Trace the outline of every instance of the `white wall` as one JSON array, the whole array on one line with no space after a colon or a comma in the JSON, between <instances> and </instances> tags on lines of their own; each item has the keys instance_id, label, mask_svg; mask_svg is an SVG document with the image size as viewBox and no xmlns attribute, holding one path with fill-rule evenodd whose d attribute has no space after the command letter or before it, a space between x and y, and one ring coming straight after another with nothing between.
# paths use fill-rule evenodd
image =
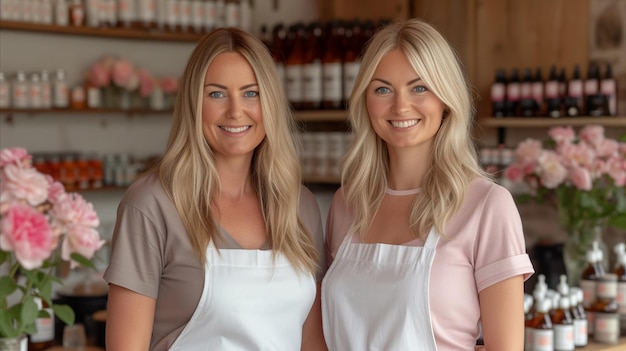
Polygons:
<instances>
[{"instance_id":1,"label":"white wall","mask_svg":"<svg viewBox=\"0 0 626 351\"><path fill-rule=\"evenodd\" d=\"M0 148L16 146L24 147L31 152L79 151L105 153L127 153L140 157L144 157L161 153L165 146L170 126L169 114L130 116L115 114L60 114L15 114L9 118L6 114L0 114ZM105 54L109 54L127 58L137 65L143 67L158 76L168 74L181 75L185 64L195 44L191 42L147 41L126 39L91 37L15 31L0 29L0 71L10 76L18 70L31 71L65 69L69 85L81 84L84 70ZM276 22L292 23L296 21L312 21L318 17L318 0L254 0L253 27L256 35L262 23L271 28ZM102 236L109 238L114 223L116 207L123 194L123 190L85 192L84 196L93 203L101 219ZM324 218L327 213L329 194L326 190L317 193ZM278 4L278 9L273 8L274 1Z\"/></svg>"}]
</instances>

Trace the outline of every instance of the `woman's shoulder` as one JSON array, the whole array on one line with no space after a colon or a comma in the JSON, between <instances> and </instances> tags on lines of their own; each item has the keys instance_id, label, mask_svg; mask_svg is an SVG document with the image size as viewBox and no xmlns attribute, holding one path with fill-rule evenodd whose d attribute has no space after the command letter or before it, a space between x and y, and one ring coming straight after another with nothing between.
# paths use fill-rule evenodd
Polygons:
<instances>
[{"instance_id":1,"label":"woman's shoulder","mask_svg":"<svg viewBox=\"0 0 626 351\"><path fill-rule=\"evenodd\" d=\"M470 196L491 197L511 197L511 194L509 190L503 186L488 178L479 177L474 179L469 183L467 188L467 192Z\"/></svg>"},{"instance_id":2,"label":"woman's shoulder","mask_svg":"<svg viewBox=\"0 0 626 351\"><path fill-rule=\"evenodd\" d=\"M151 171L138 177L127 189L122 200L122 203L129 204L138 207L144 207L151 203L169 200L161 181L157 172Z\"/></svg>"}]
</instances>

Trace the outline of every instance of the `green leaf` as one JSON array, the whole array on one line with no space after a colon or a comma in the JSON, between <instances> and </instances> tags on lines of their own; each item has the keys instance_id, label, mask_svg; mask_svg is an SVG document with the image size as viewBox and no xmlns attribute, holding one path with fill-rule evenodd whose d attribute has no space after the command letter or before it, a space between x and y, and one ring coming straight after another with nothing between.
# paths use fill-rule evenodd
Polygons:
<instances>
[{"instance_id":1,"label":"green leaf","mask_svg":"<svg viewBox=\"0 0 626 351\"><path fill-rule=\"evenodd\" d=\"M83 256L77 253L72 253L71 255L71 259L77 262L83 266L91 268L95 270L96 268L95 266L90 260Z\"/></svg>"},{"instance_id":2,"label":"green leaf","mask_svg":"<svg viewBox=\"0 0 626 351\"><path fill-rule=\"evenodd\" d=\"M8 309L5 313L0 314L0 336L10 337L14 337L20 334L19 330L16 327L13 322L15 317Z\"/></svg>"},{"instance_id":3,"label":"green leaf","mask_svg":"<svg viewBox=\"0 0 626 351\"><path fill-rule=\"evenodd\" d=\"M52 307L55 314L58 318L66 324L69 325L73 325L75 320L75 316L74 312L70 306L66 305L54 304Z\"/></svg>"},{"instance_id":4,"label":"green leaf","mask_svg":"<svg viewBox=\"0 0 626 351\"><path fill-rule=\"evenodd\" d=\"M7 276L4 276L0 277L0 300L5 300L3 299L17 290L17 285L13 279Z\"/></svg>"},{"instance_id":5,"label":"green leaf","mask_svg":"<svg viewBox=\"0 0 626 351\"><path fill-rule=\"evenodd\" d=\"M609 224L614 227L619 229L626 230L626 214L620 214L622 215L612 217L610 220Z\"/></svg>"},{"instance_id":6,"label":"green leaf","mask_svg":"<svg viewBox=\"0 0 626 351\"><path fill-rule=\"evenodd\" d=\"M0 265L1 265L8 260L10 256L9 252L4 251L0 250Z\"/></svg>"},{"instance_id":7,"label":"green leaf","mask_svg":"<svg viewBox=\"0 0 626 351\"><path fill-rule=\"evenodd\" d=\"M23 327L26 328L30 325L35 323L38 313L39 309L32 295L27 295L24 299L20 313L19 319L21 322Z\"/></svg>"}]
</instances>

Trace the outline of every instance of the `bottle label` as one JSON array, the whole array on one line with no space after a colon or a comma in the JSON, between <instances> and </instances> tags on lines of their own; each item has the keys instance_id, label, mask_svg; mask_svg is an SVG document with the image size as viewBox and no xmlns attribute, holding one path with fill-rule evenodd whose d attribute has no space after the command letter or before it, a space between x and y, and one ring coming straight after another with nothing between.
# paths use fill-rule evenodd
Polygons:
<instances>
[{"instance_id":1,"label":"bottle label","mask_svg":"<svg viewBox=\"0 0 626 351\"><path fill-rule=\"evenodd\" d=\"M582 81L578 80L574 80L569 82L568 91L570 97L582 97L583 95L583 85Z\"/></svg>"},{"instance_id":2,"label":"bottle label","mask_svg":"<svg viewBox=\"0 0 626 351\"><path fill-rule=\"evenodd\" d=\"M506 100L505 99L505 95L506 89L504 84L500 83L494 83L491 88L491 98L492 102L497 102Z\"/></svg>"},{"instance_id":3,"label":"bottle label","mask_svg":"<svg viewBox=\"0 0 626 351\"><path fill-rule=\"evenodd\" d=\"M598 298L615 298L617 295L617 283L614 281L599 281L597 284L597 293L596 293Z\"/></svg>"},{"instance_id":4,"label":"bottle label","mask_svg":"<svg viewBox=\"0 0 626 351\"><path fill-rule=\"evenodd\" d=\"M581 279L579 284L581 289L583 290L583 305L584 307L588 307L593 303L595 302L596 298L596 281L592 280Z\"/></svg>"},{"instance_id":5,"label":"bottle label","mask_svg":"<svg viewBox=\"0 0 626 351\"><path fill-rule=\"evenodd\" d=\"M558 98L559 96L559 85L558 81L549 81L547 82L546 83L545 90L545 94L546 98Z\"/></svg>"},{"instance_id":6,"label":"bottle label","mask_svg":"<svg viewBox=\"0 0 626 351\"><path fill-rule=\"evenodd\" d=\"M301 65L287 65L285 70L286 76L286 92L289 102L303 102L302 96L303 92L302 87L303 70Z\"/></svg>"},{"instance_id":7,"label":"bottle label","mask_svg":"<svg viewBox=\"0 0 626 351\"><path fill-rule=\"evenodd\" d=\"M553 326L554 330L554 350L572 350L575 348L574 343L574 328L573 324L556 324Z\"/></svg>"},{"instance_id":8,"label":"bottle label","mask_svg":"<svg viewBox=\"0 0 626 351\"><path fill-rule=\"evenodd\" d=\"M315 63L311 63L303 65L303 101L310 102L322 102L322 66L320 62Z\"/></svg>"},{"instance_id":9,"label":"bottle label","mask_svg":"<svg viewBox=\"0 0 626 351\"><path fill-rule=\"evenodd\" d=\"M598 82L596 79L593 79L585 81L584 86L584 91L585 95L589 96L590 95L594 95L598 93Z\"/></svg>"},{"instance_id":10,"label":"bottle label","mask_svg":"<svg viewBox=\"0 0 626 351\"><path fill-rule=\"evenodd\" d=\"M323 101L341 101L342 97L342 80L341 63L325 63L323 66Z\"/></svg>"},{"instance_id":11,"label":"bottle label","mask_svg":"<svg viewBox=\"0 0 626 351\"><path fill-rule=\"evenodd\" d=\"M507 96L509 101L519 101L520 97L520 84L518 83L509 83L507 86Z\"/></svg>"},{"instance_id":12,"label":"bottle label","mask_svg":"<svg viewBox=\"0 0 626 351\"><path fill-rule=\"evenodd\" d=\"M355 61L353 62L347 62L343 64L343 78L344 88L343 95L347 100L350 96L360 67L360 61Z\"/></svg>"},{"instance_id":13,"label":"bottle label","mask_svg":"<svg viewBox=\"0 0 626 351\"><path fill-rule=\"evenodd\" d=\"M620 336L619 314L615 313L600 313L596 312L595 320L594 337L594 341L601 343L617 343Z\"/></svg>"},{"instance_id":14,"label":"bottle label","mask_svg":"<svg viewBox=\"0 0 626 351\"><path fill-rule=\"evenodd\" d=\"M616 299L617 304L618 302L619 309L619 313L622 315L626 315L626 282L619 282L618 285L618 289Z\"/></svg>"},{"instance_id":15,"label":"bottle label","mask_svg":"<svg viewBox=\"0 0 626 351\"><path fill-rule=\"evenodd\" d=\"M574 319L574 340L575 346L586 346L588 343L588 334L587 319Z\"/></svg>"},{"instance_id":16,"label":"bottle label","mask_svg":"<svg viewBox=\"0 0 626 351\"><path fill-rule=\"evenodd\" d=\"M533 335L532 339L533 341L533 345L532 350L537 351L553 351L554 347L554 329L533 329Z\"/></svg>"},{"instance_id":17,"label":"bottle label","mask_svg":"<svg viewBox=\"0 0 626 351\"><path fill-rule=\"evenodd\" d=\"M588 335L592 335L594 333L595 321L595 314L591 311L587 311L587 315L586 313L587 319Z\"/></svg>"}]
</instances>

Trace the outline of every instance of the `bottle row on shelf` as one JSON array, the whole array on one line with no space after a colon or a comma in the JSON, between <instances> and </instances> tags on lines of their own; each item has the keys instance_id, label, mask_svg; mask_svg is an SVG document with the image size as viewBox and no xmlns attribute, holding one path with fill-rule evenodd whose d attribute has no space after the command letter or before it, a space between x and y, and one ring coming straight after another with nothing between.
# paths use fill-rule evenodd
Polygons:
<instances>
[{"instance_id":1,"label":"bottle row on shelf","mask_svg":"<svg viewBox=\"0 0 626 351\"><path fill-rule=\"evenodd\" d=\"M99 28L121 28L150 31L204 33L218 27L239 27L247 31L251 31L252 17L252 9L250 0L0 0L0 19L8 21L16 21L43 24L53 24L61 26L67 26Z\"/></svg>"},{"instance_id":2,"label":"bottle row on shelf","mask_svg":"<svg viewBox=\"0 0 626 351\"><path fill-rule=\"evenodd\" d=\"M137 175L144 170L151 162L151 158L145 159L134 158L126 153L113 153L102 155L94 153L62 152L64 153L33 153L33 166L40 172L51 176L54 180L62 183L67 191L77 191L95 189L106 187L125 187L131 184Z\"/></svg>"},{"instance_id":3,"label":"bottle row on shelf","mask_svg":"<svg viewBox=\"0 0 626 351\"><path fill-rule=\"evenodd\" d=\"M339 183L340 171L340 162L347 149L351 141L352 134L343 132L304 132L299 135L302 148L302 152L300 153L303 176L305 180L316 180L335 183Z\"/></svg>"},{"instance_id":4,"label":"bottle row on shelf","mask_svg":"<svg viewBox=\"0 0 626 351\"><path fill-rule=\"evenodd\" d=\"M565 116L569 117L584 116L618 116L617 105L617 83L609 63L605 64L602 70L600 63L591 61L588 66L586 78L582 77L580 66L576 65L569 80L564 67L557 71L556 65L551 66L547 80L544 80L541 68L537 68L533 75L530 68L525 68L521 76L519 68L513 68L508 76L504 69L497 69L495 79L491 87L492 116L497 117L517 116L526 117L551 117L556 118Z\"/></svg>"},{"instance_id":5,"label":"bottle row on shelf","mask_svg":"<svg viewBox=\"0 0 626 351\"><path fill-rule=\"evenodd\" d=\"M549 288L544 275L540 275L531 295L525 294L524 306L525 310L525 350L530 351L540 350L545 351L568 350L586 346L590 337L595 343L608 344L617 344L620 337L626 336L626 244L620 242L614 246L616 262L612 270L605 267L605 254L596 240L591 248L587 252L587 265L579 278L577 286L569 286L567 275L561 275L556 290Z\"/></svg>"}]
</instances>

